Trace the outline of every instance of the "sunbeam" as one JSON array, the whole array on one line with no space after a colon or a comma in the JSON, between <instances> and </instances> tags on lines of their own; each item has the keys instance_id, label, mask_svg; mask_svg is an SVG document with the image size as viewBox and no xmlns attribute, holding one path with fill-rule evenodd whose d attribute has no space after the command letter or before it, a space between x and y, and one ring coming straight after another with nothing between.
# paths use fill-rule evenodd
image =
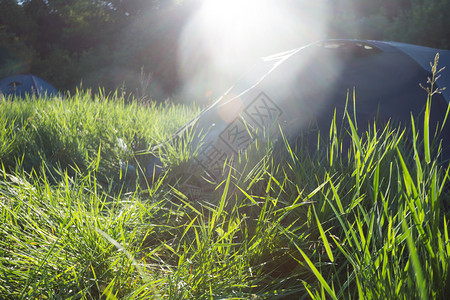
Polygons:
<instances>
[{"instance_id":1,"label":"sunbeam","mask_svg":"<svg viewBox=\"0 0 450 300\"><path fill-rule=\"evenodd\" d=\"M211 90L220 93L261 57L285 50L302 46L311 42L325 38L325 34L328 17L328 7L325 0L318 0L313 5L303 0L278 1L274 0L204 0L200 8L187 25L180 39L179 48L179 68L185 82L185 92L197 97L211 94Z\"/></svg>"}]
</instances>

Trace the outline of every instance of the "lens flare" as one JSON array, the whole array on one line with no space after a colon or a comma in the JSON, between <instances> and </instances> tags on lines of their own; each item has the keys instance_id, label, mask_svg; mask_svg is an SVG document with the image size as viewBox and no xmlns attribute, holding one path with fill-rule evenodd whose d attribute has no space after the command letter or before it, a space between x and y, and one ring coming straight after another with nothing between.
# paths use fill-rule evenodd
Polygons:
<instances>
[{"instance_id":1,"label":"lens flare","mask_svg":"<svg viewBox=\"0 0 450 300\"><path fill-rule=\"evenodd\" d=\"M186 26L180 38L178 52L179 70L184 80L186 94L197 97L206 93L211 94L216 96L227 88L261 57L282 51L303 46L317 40L324 39L328 20L328 11L327 0L308 1L298 0L204 0L198 11L194 15Z\"/></svg>"}]
</instances>

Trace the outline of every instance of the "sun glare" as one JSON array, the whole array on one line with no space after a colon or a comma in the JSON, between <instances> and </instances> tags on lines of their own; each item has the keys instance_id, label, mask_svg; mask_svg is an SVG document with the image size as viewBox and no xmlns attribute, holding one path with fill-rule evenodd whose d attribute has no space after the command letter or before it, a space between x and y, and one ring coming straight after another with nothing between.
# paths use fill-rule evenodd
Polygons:
<instances>
[{"instance_id":1,"label":"sun glare","mask_svg":"<svg viewBox=\"0 0 450 300\"><path fill-rule=\"evenodd\" d=\"M214 30L228 31L228 32L236 34L235 30L241 30L258 22L257 12L259 12L263 18L266 13L267 6L264 1L250 0L205 0L205 1L200 12L203 22L206 27L212 26Z\"/></svg>"},{"instance_id":2,"label":"sun glare","mask_svg":"<svg viewBox=\"0 0 450 300\"><path fill-rule=\"evenodd\" d=\"M325 25L327 18L325 6L316 3L326 3L326 0L319 0L310 5L311 1L300 0L204 0L200 8L185 28L180 40L179 55L180 72L184 77L187 89L196 90L223 89L225 85L230 84L261 57L298 47L323 38ZM205 89L203 85L212 86ZM215 81L220 78L220 82Z\"/></svg>"}]
</instances>

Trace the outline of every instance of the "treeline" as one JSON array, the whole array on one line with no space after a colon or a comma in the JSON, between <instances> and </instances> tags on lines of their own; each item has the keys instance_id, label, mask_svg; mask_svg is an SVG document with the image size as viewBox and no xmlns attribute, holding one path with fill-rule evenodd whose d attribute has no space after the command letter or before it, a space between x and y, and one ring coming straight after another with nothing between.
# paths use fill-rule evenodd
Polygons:
<instances>
[{"instance_id":1,"label":"treeline","mask_svg":"<svg viewBox=\"0 0 450 300\"><path fill-rule=\"evenodd\" d=\"M32 72L46 79L62 90L72 90L82 82L84 87L103 87L107 92L122 88L127 93L143 92L148 91L155 98L163 98L176 92L181 84L177 71L177 42L185 24L201 4L201 0L0 0L0 77L22 72ZM450 0L320 0L325 2L330 12L328 38L354 38L392 40L442 48L450 48ZM305 2L305 0L289 0L293 2Z\"/></svg>"},{"instance_id":2,"label":"treeline","mask_svg":"<svg viewBox=\"0 0 450 300\"><path fill-rule=\"evenodd\" d=\"M329 37L336 38L353 38L387 40L417 44L432 47L446 49L450 49L450 0L333 0L328 1L333 5L333 18L331 19Z\"/></svg>"},{"instance_id":3,"label":"treeline","mask_svg":"<svg viewBox=\"0 0 450 300\"><path fill-rule=\"evenodd\" d=\"M0 78L14 73L31 72L46 79L60 89L71 90L82 83L83 87L101 87L108 91L122 88L128 92L133 92L142 88L143 80L150 85L143 88L152 89L156 96L162 97L175 91L179 84L176 69L177 38L187 19L198 4L197 0L178 1L174 0L110 0L106 1L96 0L0 0Z\"/></svg>"}]
</instances>

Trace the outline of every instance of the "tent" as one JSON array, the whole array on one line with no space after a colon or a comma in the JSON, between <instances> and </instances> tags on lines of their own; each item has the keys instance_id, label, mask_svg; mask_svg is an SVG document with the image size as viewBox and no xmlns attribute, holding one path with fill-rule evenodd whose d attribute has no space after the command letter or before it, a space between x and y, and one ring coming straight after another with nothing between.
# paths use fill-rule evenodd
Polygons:
<instances>
[{"instance_id":1,"label":"tent","mask_svg":"<svg viewBox=\"0 0 450 300\"><path fill-rule=\"evenodd\" d=\"M0 94L7 96L11 95L21 97L25 97L28 93L28 95L45 96L53 96L58 94L58 90L49 83L43 79L31 74L20 74L16 75L10 76L0 80Z\"/></svg>"},{"instance_id":2,"label":"tent","mask_svg":"<svg viewBox=\"0 0 450 300\"><path fill-rule=\"evenodd\" d=\"M323 132L328 133L334 112L343 113L346 106L348 93L350 90L350 102L354 90L356 102L356 117L359 125L366 128L369 122L376 120L381 122L391 120L404 125L411 123L411 113L419 120L426 106L427 92L419 85L428 86L427 79L431 74L430 62L434 61L436 53L440 54L438 67L450 65L450 51L394 42L359 40L324 40L307 46L264 58L257 64L217 101L199 114L196 118L177 132L176 137L191 129L195 132L193 144L198 147L194 160L212 177L217 176L222 170L224 162L249 146L254 140L258 132L270 132L280 126L287 135L298 135L302 130L313 124ZM447 90L433 96L430 121L432 133L444 119L450 97L450 67L441 71L441 76L436 83L439 88L449 86ZM450 159L450 126L446 126L442 135L444 142L443 156ZM159 171L154 161L147 168L150 178ZM352 115L353 106L349 104L348 109Z\"/></svg>"}]
</instances>

